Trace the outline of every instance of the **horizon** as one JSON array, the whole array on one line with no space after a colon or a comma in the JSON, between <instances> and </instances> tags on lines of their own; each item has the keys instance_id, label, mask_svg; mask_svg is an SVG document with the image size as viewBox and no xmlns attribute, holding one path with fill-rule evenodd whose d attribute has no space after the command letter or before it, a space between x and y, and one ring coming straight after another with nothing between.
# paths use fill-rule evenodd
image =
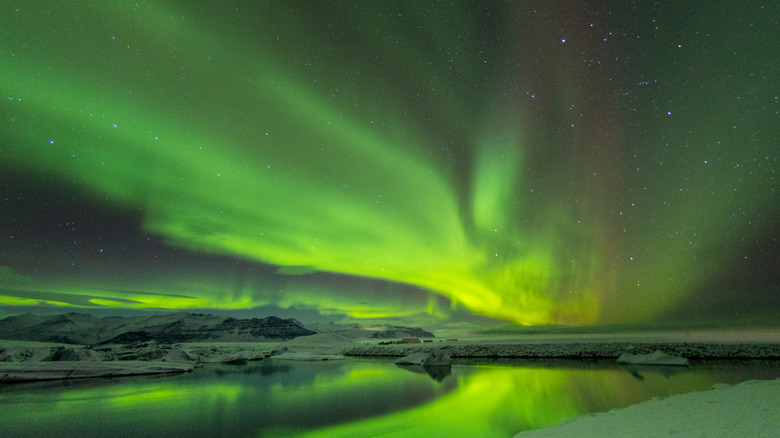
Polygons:
<instances>
[{"instance_id":1,"label":"horizon","mask_svg":"<svg viewBox=\"0 0 780 438\"><path fill-rule=\"evenodd\" d=\"M64 310L59 307L19 307L15 313L9 313L7 308L0 307L0 321L10 317L30 314L40 317L46 317L73 314L89 315L98 318L120 317L125 318L141 318L179 314L193 314L227 318L246 319L276 317L283 319L294 319L307 328L323 325L333 325L345 328L357 325L362 329L385 327L419 328L433 333L435 338L457 338L471 340L531 341L536 338L557 341L569 338L584 341L600 339L621 339L625 341L659 341L670 334L677 341L776 342L780 334L780 325L768 325L747 321L737 325L718 326L711 324L697 324L666 322L651 322L639 324L626 324L571 326L560 325L522 326L496 320L492 325L438 323L426 325L404 325L403 321L390 319L376 320L372 319L344 318L338 320L299 318L289 309L278 309L277 313L269 309L257 315L256 309L243 311L222 311L218 309L199 309L181 310L159 309L101 309L96 310L72 309Z\"/></svg>"}]
</instances>

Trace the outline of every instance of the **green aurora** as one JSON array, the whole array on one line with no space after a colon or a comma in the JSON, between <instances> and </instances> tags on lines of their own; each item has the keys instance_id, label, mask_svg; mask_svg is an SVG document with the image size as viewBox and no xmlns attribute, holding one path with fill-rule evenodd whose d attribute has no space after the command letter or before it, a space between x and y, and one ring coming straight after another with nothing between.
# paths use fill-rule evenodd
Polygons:
<instances>
[{"instance_id":1,"label":"green aurora","mask_svg":"<svg viewBox=\"0 0 780 438\"><path fill-rule=\"evenodd\" d=\"M453 6L415 2L103 2L42 2L0 5L1 185L0 305L11 307L69 306L78 309L252 309L269 306L360 318L447 318L470 313L523 325L633 323L678 317L707 320L776 322L780 263L778 167L780 60L769 55L780 36L777 4L745 1L738 7L692 8L684 2L656 7L606 2L600 6L550 2L460 2Z\"/></svg>"}]
</instances>

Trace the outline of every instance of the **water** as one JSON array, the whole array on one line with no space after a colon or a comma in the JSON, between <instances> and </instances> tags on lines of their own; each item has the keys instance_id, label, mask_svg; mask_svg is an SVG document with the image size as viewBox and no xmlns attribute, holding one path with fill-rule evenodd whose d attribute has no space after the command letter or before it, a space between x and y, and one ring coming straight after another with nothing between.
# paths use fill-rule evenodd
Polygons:
<instances>
[{"instance_id":1,"label":"water","mask_svg":"<svg viewBox=\"0 0 780 438\"><path fill-rule=\"evenodd\" d=\"M523 430L541 428L580 415L623 407L659 396L708 389L715 383L732 384L751 379L772 379L780 377L780 363L776 361L725 362L721 361L695 362L692 367L633 368L606 361L495 361L481 360L456 362L448 372L401 368L384 359L350 359L345 361L299 362L266 360L241 366L211 365L183 375L0 385L0 420L3 436L92 437L115 436L175 437L212 436L239 437L292 436L363 437L378 436L453 436L509 437Z\"/></svg>"}]
</instances>

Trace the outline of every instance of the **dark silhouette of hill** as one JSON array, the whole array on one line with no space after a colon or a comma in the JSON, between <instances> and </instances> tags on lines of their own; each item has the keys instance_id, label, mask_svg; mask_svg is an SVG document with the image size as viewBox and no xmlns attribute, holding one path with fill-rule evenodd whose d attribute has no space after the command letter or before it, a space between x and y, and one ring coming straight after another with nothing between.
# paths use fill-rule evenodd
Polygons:
<instances>
[{"instance_id":1,"label":"dark silhouette of hill","mask_svg":"<svg viewBox=\"0 0 780 438\"><path fill-rule=\"evenodd\" d=\"M88 345L97 344L122 344L151 341L162 343L203 342L240 342L285 340L317 333L305 328L295 319L283 319L273 316L265 318L240 319L203 314L183 313L135 317L95 317L87 314L69 313L64 315L40 316L30 314L8 317L0 321L0 339L63 343Z\"/></svg>"}]
</instances>

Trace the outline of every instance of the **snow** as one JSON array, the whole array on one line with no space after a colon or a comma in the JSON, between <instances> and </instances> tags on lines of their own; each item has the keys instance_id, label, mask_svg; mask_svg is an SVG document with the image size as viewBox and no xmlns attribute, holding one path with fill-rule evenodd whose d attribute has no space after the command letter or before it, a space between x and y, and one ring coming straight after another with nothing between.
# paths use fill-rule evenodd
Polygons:
<instances>
[{"instance_id":1,"label":"snow","mask_svg":"<svg viewBox=\"0 0 780 438\"><path fill-rule=\"evenodd\" d=\"M564 422L554 427L519 433L515 438L592 437L667 437L672 436L677 438L698 437L716 438L721 437L777 437L780 429L780 379L759 381L753 380L734 385L716 385L713 390L675 395L667 398L657 398L622 409L613 410L609 412L593 414Z\"/></svg>"}]
</instances>

